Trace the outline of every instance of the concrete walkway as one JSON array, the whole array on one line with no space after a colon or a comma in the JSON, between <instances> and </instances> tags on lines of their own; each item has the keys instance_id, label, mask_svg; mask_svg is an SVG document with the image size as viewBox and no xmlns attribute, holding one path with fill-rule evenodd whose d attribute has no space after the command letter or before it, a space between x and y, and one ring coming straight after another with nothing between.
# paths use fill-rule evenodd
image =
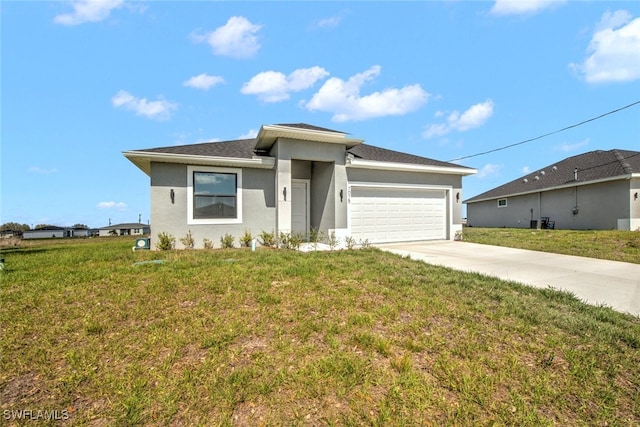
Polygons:
<instances>
[{"instance_id":1,"label":"concrete walkway","mask_svg":"<svg viewBox=\"0 0 640 427\"><path fill-rule=\"evenodd\" d=\"M571 292L580 299L590 304L608 306L616 310L640 316L640 264L635 264L516 249L462 242L439 241L437 242L417 242L382 244L374 245L381 249L436 265L444 266L459 270L478 273L541 288L550 287Z\"/></svg>"}]
</instances>

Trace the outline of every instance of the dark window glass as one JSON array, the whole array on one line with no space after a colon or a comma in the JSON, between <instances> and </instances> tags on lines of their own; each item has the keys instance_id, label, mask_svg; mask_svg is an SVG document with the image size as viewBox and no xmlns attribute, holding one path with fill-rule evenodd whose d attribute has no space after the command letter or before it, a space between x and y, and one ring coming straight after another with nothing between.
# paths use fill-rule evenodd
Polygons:
<instances>
[{"instance_id":1,"label":"dark window glass","mask_svg":"<svg viewBox=\"0 0 640 427\"><path fill-rule=\"evenodd\" d=\"M194 172L193 178L194 204L194 219L219 218L237 218L237 213L236 199L237 195L237 174L231 173Z\"/></svg>"}]
</instances>

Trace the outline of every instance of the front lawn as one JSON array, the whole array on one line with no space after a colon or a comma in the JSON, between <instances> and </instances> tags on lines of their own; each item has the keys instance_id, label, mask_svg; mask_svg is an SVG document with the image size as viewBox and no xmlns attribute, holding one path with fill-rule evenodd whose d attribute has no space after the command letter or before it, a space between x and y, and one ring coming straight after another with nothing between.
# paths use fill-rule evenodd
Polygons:
<instances>
[{"instance_id":1,"label":"front lawn","mask_svg":"<svg viewBox=\"0 0 640 427\"><path fill-rule=\"evenodd\" d=\"M640 231L594 230L540 230L505 228L488 228L466 227L463 232L464 240L468 242L532 250L587 257L634 263L640 263Z\"/></svg>"},{"instance_id":2,"label":"front lawn","mask_svg":"<svg viewBox=\"0 0 640 427\"><path fill-rule=\"evenodd\" d=\"M398 425L640 425L640 319L602 307L587 306L565 293L530 288L494 279L433 266L376 250L306 253L278 250L212 250L132 253L133 239L104 239L40 243L5 250L6 270L1 272L0 299L0 404L5 422L18 424L17 414L58 411L63 425Z\"/></svg>"}]
</instances>

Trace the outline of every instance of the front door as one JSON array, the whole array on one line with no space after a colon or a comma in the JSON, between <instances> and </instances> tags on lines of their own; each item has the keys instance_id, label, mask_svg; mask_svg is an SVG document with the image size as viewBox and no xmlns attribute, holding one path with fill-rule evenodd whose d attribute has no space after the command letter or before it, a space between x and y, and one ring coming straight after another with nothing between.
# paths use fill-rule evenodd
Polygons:
<instances>
[{"instance_id":1,"label":"front door","mask_svg":"<svg viewBox=\"0 0 640 427\"><path fill-rule=\"evenodd\" d=\"M292 193L291 197L292 209L292 216L291 223L292 233L299 233L306 239L308 235L309 227L309 180L292 180Z\"/></svg>"}]
</instances>

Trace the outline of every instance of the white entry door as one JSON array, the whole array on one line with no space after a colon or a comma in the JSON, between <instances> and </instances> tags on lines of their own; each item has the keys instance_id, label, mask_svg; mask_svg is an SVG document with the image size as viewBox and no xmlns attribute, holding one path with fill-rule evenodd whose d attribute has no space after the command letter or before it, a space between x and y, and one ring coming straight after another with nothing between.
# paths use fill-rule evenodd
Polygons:
<instances>
[{"instance_id":1,"label":"white entry door","mask_svg":"<svg viewBox=\"0 0 640 427\"><path fill-rule=\"evenodd\" d=\"M309 230L309 184L310 184L308 180L292 180L292 192L291 196L292 210L291 208L292 216L291 223L292 233L298 233L306 238Z\"/></svg>"},{"instance_id":2,"label":"white entry door","mask_svg":"<svg viewBox=\"0 0 640 427\"><path fill-rule=\"evenodd\" d=\"M444 190L437 190L413 188L396 188L364 187L354 186L351 190L351 235L357 240L368 240L372 243L446 239L447 223L446 194Z\"/></svg>"}]
</instances>

